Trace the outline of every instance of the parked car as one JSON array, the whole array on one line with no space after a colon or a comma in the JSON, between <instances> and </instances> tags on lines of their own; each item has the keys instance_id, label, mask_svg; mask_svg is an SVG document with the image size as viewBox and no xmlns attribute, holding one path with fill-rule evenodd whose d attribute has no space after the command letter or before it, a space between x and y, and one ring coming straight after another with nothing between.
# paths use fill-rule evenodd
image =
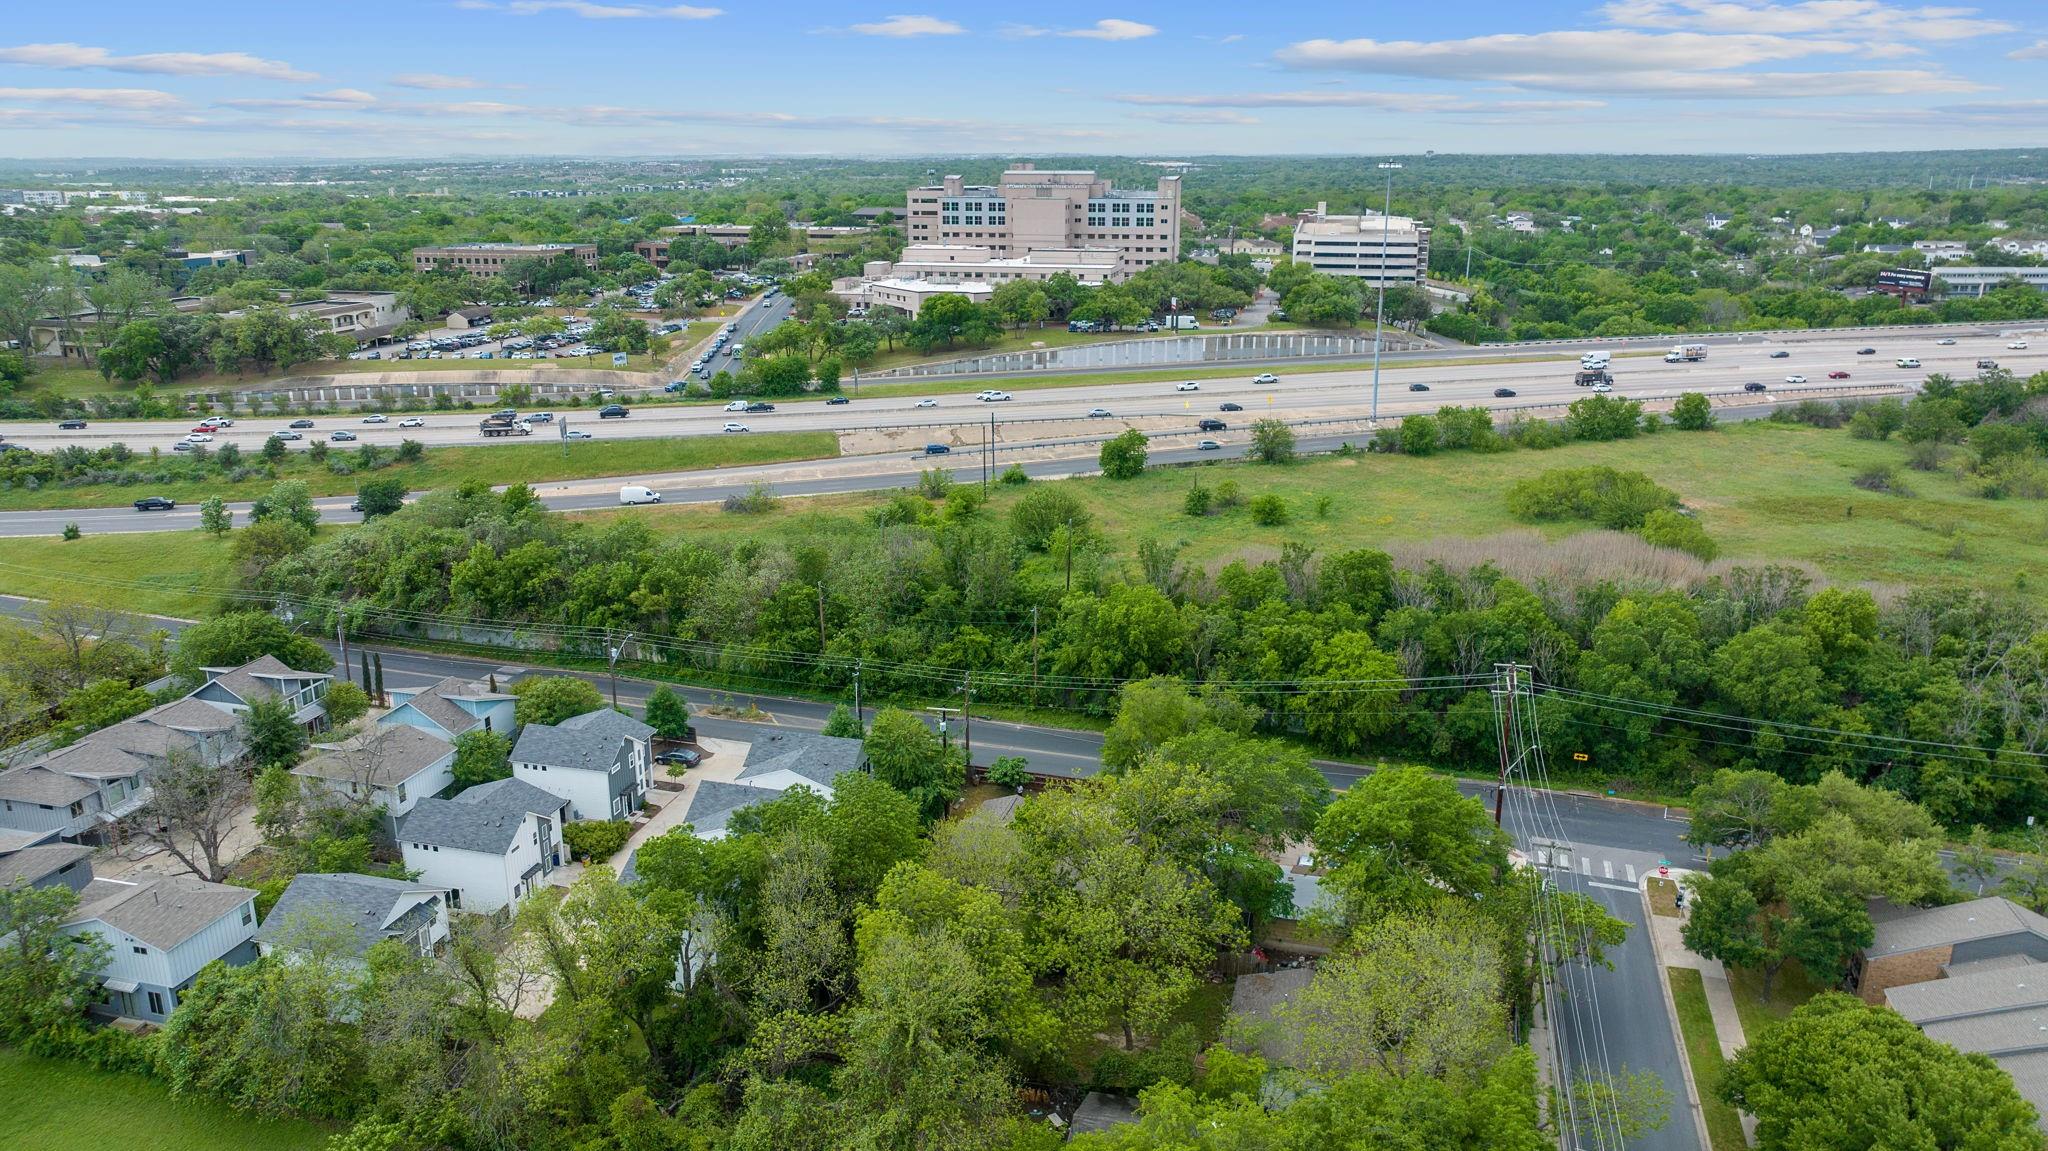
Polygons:
<instances>
[{"instance_id":1,"label":"parked car","mask_svg":"<svg viewBox=\"0 0 2048 1151\"><path fill-rule=\"evenodd\" d=\"M301 418L288 423L288 427L294 429L310 429L315 427L315 421L307 418Z\"/></svg>"},{"instance_id":2,"label":"parked car","mask_svg":"<svg viewBox=\"0 0 2048 1151\"><path fill-rule=\"evenodd\" d=\"M1769 358L1778 359L1789 358L1791 352L1784 350L1777 350L1769 353Z\"/></svg>"},{"instance_id":3,"label":"parked car","mask_svg":"<svg viewBox=\"0 0 2048 1151\"><path fill-rule=\"evenodd\" d=\"M1235 402L1225 402L1219 405L1219 410L1226 412L1240 412L1244 410L1242 406Z\"/></svg>"},{"instance_id":4,"label":"parked car","mask_svg":"<svg viewBox=\"0 0 2048 1151\"><path fill-rule=\"evenodd\" d=\"M745 424L732 421L728 421L723 424L722 431L726 433L743 433L752 430Z\"/></svg>"},{"instance_id":5,"label":"parked car","mask_svg":"<svg viewBox=\"0 0 2048 1151\"><path fill-rule=\"evenodd\" d=\"M1797 374L1792 374L1785 377L1786 384L1804 384L1808 381L1805 376Z\"/></svg>"},{"instance_id":6,"label":"parked car","mask_svg":"<svg viewBox=\"0 0 2048 1151\"><path fill-rule=\"evenodd\" d=\"M1186 381L1176 385L1176 391L1181 392L1191 392L1200 390L1200 386L1198 382L1194 381Z\"/></svg>"},{"instance_id":7,"label":"parked car","mask_svg":"<svg viewBox=\"0 0 2048 1151\"><path fill-rule=\"evenodd\" d=\"M1198 441L1197 445L1197 449L1202 451L1215 450L1219 450L1221 445L1217 440L1204 438Z\"/></svg>"},{"instance_id":8,"label":"parked car","mask_svg":"<svg viewBox=\"0 0 2048 1151\"><path fill-rule=\"evenodd\" d=\"M356 441L359 437L354 433L344 429L331 432L329 439L334 442L345 442Z\"/></svg>"},{"instance_id":9,"label":"parked car","mask_svg":"<svg viewBox=\"0 0 2048 1151\"><path fill-rule=\"evenodd\" d=\"M365 424L383 424L388 422L388 417L380 413L374 413L362 418L361 422Z\"/></svg>"},{"instance_id":10,"label":"parked car","mask_svg":"<svg viewBox=\"0 0 2048 1151\"><path fill-rule=\"evenodd\" d=\"M1222 420L1211 417L1202 419L1198 423L1198 430L1207 432L1212 431L1222 431L1227 430L1227 424Z\"/></svg>"},{"instance_id":11,"label":"parked car","mask_svg":"<svg viewBox=\"0 0 2048 1151\"><path fill-rule=\"evenodd\" d=\"M86 421L80 419L62 420L57 425L58 430L84 430L87 426Z\"/></svg>"},{"instance_id":12,"label":"parked car","mask_svg":"<svg viewBox=\"0 0 2048 1151\"><path fill-rule=\"evenodd\" d=\"M924 454L929 455L950 454L950 448L948 445L937 443L927 443L924 448Z\"/></svg>"},{"instance_id":13,"label":"parked car","mask_svg":"<svg viewBox=\"0 0 2048 1151\"><path fill-rule=\"evenodd\" d=\"M158 496L148 496L134 501L134 508L138 511L164 511L173 510L176 506L176 501Z\"/></svg>"},{"instance_id":14,"label":"parked car","mask_svg":"<svg viewBox=\"0 0 2048 1151\"><path fill-rule=\"evenodd\" d=\"M1091 408L1088 414L1090 418L1112 418L1112 413L1109 409L1101 407Z\"/></svg>"},{"instance_id":15,"label":"parked car","mask_svg":"<svg viewBox=\"0 0 2048 1151\"><path fill-rule=\"evenodd\" d=\"M920 409L938 407L936 399L927 397L916 401L914 407Z\"/></svg>"},{"instance_id":16,"label":"parked car","mask_svg":"<svg viewBox=\"0 0 2048 1151\"><path fill-rule=\"evenodd\" d=\"M1766 385L1758 381L1751 381L1744 384L1744 392L1763 392L1767 390Z\"/></svg>"},{"instance_id":17,"label":"parked car","mask_svg":"<svg viewBox=\"0 0 2048 1151\"><path fill-rule=\"evenodd\" d=\"M1504 387L1496 388L1493 392L1494 398L1512 398L1517 395L1516 390Z\"/></svg>"},{"instance_id":18,"label":"parked car","mask_svg":"<svg viewBox=\"0 0 2048 1151\"><path fill-rule=\"evenodd\" d=\"M623 405L611 404L600 409L599 415L600 419L627 418L630 414L628 409Z\"/></svg>"},{"instance_id":19,"label":"parked car","mask_svg":"<svg viewBox=\"0 0 2048 1151\"><path fill-rule=\"evenodd\" d=\"M1408 387L1409 392L1426 392L1431 390L1430 385L1423 383L1411 383Z\"/></svg>"},{"instance_id":20,"label":"parked car","mask_svg":"<svg viewBox=\"0 0 2048 1151\"><path fill-rule=\"evenodd\" d=\"M665 766L688 769L698 766L702 760L702 753L693 749L684 748L663 752L655 757L655 763Z\"/></svg>"},{"instance_id":21,"label":"parked car","mask_svg":"<svg viewBox=\"0 0 2048 1151\"><path fill-rule=\"evenodd\" d=\"M1263 373L1253 378L1252 382L1256 384L1275 384L1279 382L1277 375L1270 373Z\"/></svg>"},{"instance_id":22,"label":"parked car","mask_svg":"<svg viewBox=\"0 0 2048 1151\"><path fill-rule=\"evenodd\" d=\"M850 404L850 399L845 396L832 396L825 401L826 406L837 406Z\"/></svg>"},{"instance_id":23,"label":"parked car","mask_svg":"<svg viewBox=\"0 0 2048 1151\"><path fill-rule=\"evenodd\" d=\"M424 427L425 423L423 418L415 416L406 418L401 420L398 425L401 428L419 428Z\"/></svg>"}]
</instances>

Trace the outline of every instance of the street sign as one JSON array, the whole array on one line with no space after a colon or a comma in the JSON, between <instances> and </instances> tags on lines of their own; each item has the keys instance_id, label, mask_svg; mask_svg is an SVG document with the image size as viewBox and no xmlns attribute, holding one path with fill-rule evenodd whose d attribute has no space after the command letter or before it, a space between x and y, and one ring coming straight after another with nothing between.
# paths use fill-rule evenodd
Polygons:
<instances>
[{"instance_id":1,"label":"street sign","mask_svg":"<svg viewBox=\"0 0 2048 1151\"><path fill-rule=\"evenodd\" d=\"M612 364L616 367L626 367L628 360L627 353L619 352L612 355Z\"/></svg>"},{"instance_id":2,"label":"street sign","mask_svg":"<svg viewBox=\"0 0 2048 1151\"><path fill-rule=\"evenodd\" d=\"M1579 752L1574 752L1573 759L1578 762L1588 762L1590 757L1587 753Z\"/></svg>"},{"instance_id":3,"label":"street sign","mask_svg":"<svg viewBox=\"0 0 2048 1151\"><path fill-rule=\"evenodd\" d=\"M1668 878L1669 872L1669 868L1665 866L1660 866L1658 870L1660 877Z\"/></svg>"}]
</instances>

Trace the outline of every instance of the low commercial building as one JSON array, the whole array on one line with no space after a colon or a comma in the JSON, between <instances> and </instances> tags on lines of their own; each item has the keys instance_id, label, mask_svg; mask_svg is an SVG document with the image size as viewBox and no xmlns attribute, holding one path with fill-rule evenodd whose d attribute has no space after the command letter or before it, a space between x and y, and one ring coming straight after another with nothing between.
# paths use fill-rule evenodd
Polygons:
<instances>
[{"instance_id":1,"label":"low commercial building","mask_svg":"<svg viewBox=\"0 0 2048 1151\"><path fill-rule=\"evenodd\" d=\"M1899 909L1883 904L1872 905L1873 941L1851 964L1851 983L1868 1003L1882 1003L1891 988L1938 979L1950 966L2019 955L2037 962L2048 961L2048 919L2001 897L1988 897L1940 907Z\"/></svg>"},{"instance_id":2,"label":"low commercial building","mask_svg":"<svg viewBox=\"0 0 2048 1151\"><path fill-rule=\"evenodd\" d=\"M986 282L972 283L892 278L877 280L861 280L842 288L835 287L835 294L857 309L892 308L915 317L927 302L942 295L961 296L974 303L987 303L993 294L994 286Z\"/></svg>"},{"instance_id":3,"label":"low commercial building","mask_svg":"<svg viewBox=\"0 0 2048 1151\"><path fill-rule=\"evenodd\" d=\"M896 261L871 261L864 266L863 279L921 279L998 284L1017 280L1044 281L1060 274L1070 275L1085 285L1095 286L1127 278L1122 269L1122 255L1117 249L1105 247L1031 250L1020 256L1000 256L995 248L985 245L919 244L907 246Z\"/></svg>"},{"instance_id":4,"label":"low commercial building","mask_svg":"<svg viewBox=\"0 0 2048 1151\"><path fill-rule=\"evenodd\" d=\"M521 263L533 260L572 259L591 271L598 267L598 248L593 244L543 243L535 244L492 243L462 244L418 247L412 250L415 270L422 272L445 268L461 271L476 277L496 276Z\"/></svg>"},{"instance_id":5,"label":"low commercial building","mask_svg":"<svg viewBox=\"0 0 2048 1151\"><path fill-rule=\"evenodd\" d=\"M1938 268L1933 275L1945 285L1950 293L1981 296L1991 289L2010 280L2015 280L2039 289L2048 290L2048 267L2015 267L1963 266Z\"/></svg>"},{"instance_id":6,"label":"low commercial building","mask_svg":"<svg viewBox=\"0 0 2048 1151\"><path fill-rule=\"evenodd\" d=\"M1305 216L1293 234L1292 259L1324 274L1360 279L1375 286L1421 286L1427 277L1430 229L1407 217L1378 215L1328 215L1321 204L1315 216Z\"/></svg>"}]
</instances>

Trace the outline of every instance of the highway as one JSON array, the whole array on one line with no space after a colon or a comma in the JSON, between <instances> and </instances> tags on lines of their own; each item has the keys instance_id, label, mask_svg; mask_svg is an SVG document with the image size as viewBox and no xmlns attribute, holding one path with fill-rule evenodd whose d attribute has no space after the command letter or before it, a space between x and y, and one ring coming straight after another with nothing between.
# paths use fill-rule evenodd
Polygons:
<instances>
[{"instance_id":1,"label":"highway","mask_svg":"<svg viewBox=\"0 0 2048 1151\"><path fill-rule=\"evenodd\" d=\"M626 419L601 420L588 410L555 410L596 440L721 434L727 420L742 422L755 431L943 428L987 421L992 410L1000 422L1069 420L1079 429L1132 420L1232 418L1218 409L1225 402L1241 405L1240 422L1268 414L1291 420L1364 416L1371 407L1371 370L1247 364L1239 377L1199 380L1199 391L1177 392L1174 381L1097 385L1081 374L1043 378L1031 389L1013 381L973 379L919 407L919 397L856 395L841 406L817 400L778 401L775 413L733 414L714 404L641 405ZM1750 381L1779 389L1789 375L1803 375L1810 385L1825 385L1832 370L1852 373L1846 384L1915 383L1935 371L1968 379L1979 359L1992 359L2021 375L2048 369L2048 339L2033 339L2028 350L2008 350L2003 334L1959 335L1955 345L1939 346L1931 334L1902 329L1878 335L1810 335L1712 345L1706 361L1666 365L1658 354L1619 353L1612 367L1617 395L1739 391ZM1379 414L1392 418L1449 404L1496 406L1498 387L1517 392L1508 404L1567 401L1585 393L1573 386L1577 350L1499 352L1464 349L1389 360L1382 374ZM560 431L542 424L533 437L481 438L476 427L484 412L416 412L424 426L401 429L397 412L384 424L365 424L355 415L317 417L295 450L340 428L356 433L361 443L393 447L408 437L427 445L535 443ZM44 451L71 444L95 448L119 442L136 451L169 450L194 426L181 421L92 421L81 431L59 431L51 421L0 423L0 436L31 450ZM234 427L215 432L214 449L233 443L253 452L290 421L283 416L238 418ZM790 305L780 296L752 309L740 320L743 335L781 322ZM974 399L982 387L1016 387L1010 401L989 404ZM1896 357L1918 357L1921 369L1897 368ZM1252 382L1265 369L1280 377L1273 385ZM1110 420L1087 418L1097 406L1114 413Z\"/></svg>"}]
</instances>

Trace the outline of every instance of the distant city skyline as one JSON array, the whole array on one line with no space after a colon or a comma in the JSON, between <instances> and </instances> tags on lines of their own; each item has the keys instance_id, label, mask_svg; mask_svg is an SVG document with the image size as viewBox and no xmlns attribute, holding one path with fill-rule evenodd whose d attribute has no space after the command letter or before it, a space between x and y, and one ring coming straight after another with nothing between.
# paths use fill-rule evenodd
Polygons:
<instances>
[{"instance_id":1,"label":"distant city skyline","mask_svg":"<svg viewBox=\"0 0 2048 1151\"><path fill-rule=\"evenodd\" d=\"M13 158L114 156L166 160L537 155L618 156L1047 153L1081 155L1480 152L1799 152L2048 146L2048 11L2036 0L1919 7L1873 0L1633 0L1571 4L1488 1L1404 9L1317 0L1267 10L1198 2L1136 20L1062 2L1015 10L1016 22L896 0L869 8L811 2L719 5L599 0L366 0L349 8L231 3L169 7L110 0L83 16L56 6L22 6L0 31L0 155Z\"/></svg>"}]
</instances>

